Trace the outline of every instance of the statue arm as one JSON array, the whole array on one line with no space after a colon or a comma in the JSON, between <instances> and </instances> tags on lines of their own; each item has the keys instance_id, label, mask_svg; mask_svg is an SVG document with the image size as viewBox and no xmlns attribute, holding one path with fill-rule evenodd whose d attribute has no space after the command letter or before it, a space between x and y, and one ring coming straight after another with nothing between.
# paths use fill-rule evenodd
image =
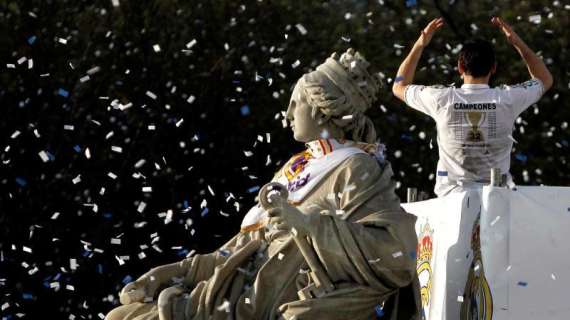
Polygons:
<instances>
[{"instance_id":1,"label":"statue arm","mask_svg":"<svg viewBox=\"0 0 570 320\"><path fill-rule=\"evenodd\" d=\"M375 160L367 155L358 155L347 160L332 178L334 182L333 192L340 195L335 202L336 212L329 212L316 219L310 238L320 259L331 274L333 281L340 281L334 278L335 273L341 274L348 279L355 279L362 284L380 288L390 287L395 288L408 285L416 275L416 264L415 253L417 242L414 228L415 217L404 212L400 207L398 198L394 191L394 184L392 180L392 171L388 163L382 169Z\"/></svg>"}]
</instances>

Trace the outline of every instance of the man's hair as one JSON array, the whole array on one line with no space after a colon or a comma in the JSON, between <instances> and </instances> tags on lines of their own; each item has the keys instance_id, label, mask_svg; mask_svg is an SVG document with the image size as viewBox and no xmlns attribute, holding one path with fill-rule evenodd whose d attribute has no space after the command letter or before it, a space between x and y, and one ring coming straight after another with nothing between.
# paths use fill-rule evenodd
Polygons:
<instances>
[{"instance_id":1,"label":"man's hair","mask_svg":"<svg viewBox=\"0 0 570 320\"><path fill-rule=\"evenodd\" d=\"M481 39L469 40L464 44L459 56L459 62L463 67L465 74L470 75L476 78L486 76L492 69L495 64L495 54L493 46L490 42Z\"/></svg>"}]
</instances>

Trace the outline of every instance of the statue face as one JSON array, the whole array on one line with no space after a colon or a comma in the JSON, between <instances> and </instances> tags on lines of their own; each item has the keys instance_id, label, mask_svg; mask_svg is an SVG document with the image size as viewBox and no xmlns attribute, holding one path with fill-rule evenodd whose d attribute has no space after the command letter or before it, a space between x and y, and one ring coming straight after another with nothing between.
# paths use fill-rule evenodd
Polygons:
<instances>
[{"instance_id":1,"label":"statue face","mask_svg":"<svg viewBox=\"0 0 570 320\"><path fill-rule=\"evenodd\" d=\"M294 135L294 139L300 142L309 142L323 137L323 128L318 123L316 119L311 116L312 108L307 101L304 92L299 89L299 84L297 84L294 89L291 98L287 111L287 117Z\"/></svg>"}]
</instances>

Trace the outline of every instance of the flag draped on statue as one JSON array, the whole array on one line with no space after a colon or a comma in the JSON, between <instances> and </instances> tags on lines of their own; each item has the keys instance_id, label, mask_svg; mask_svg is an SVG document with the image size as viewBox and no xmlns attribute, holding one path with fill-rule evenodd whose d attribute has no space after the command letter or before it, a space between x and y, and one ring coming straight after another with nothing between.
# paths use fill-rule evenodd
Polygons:
<instances>
[{"instance_id":1,"label":"flag draped on statue","mask_svg":"<svg viewBox=\"0 0 570 320\"><path fill-rule=\"evenodd\" d=\"M417 269L420 281L423 311L423 317L428 320L453 319L503 320L510 319L546 319L551 320L568 319L570 308L567 302L567 289L570 285L570 256L567 244L567 233L570 228L570 188L554 187L520 187L514 190L502 188L485 187L462 192L453 193L445 197L419 202L403 204L404 209L418 217L416 231L418 236L417 257Z\"/></svg>"}]
</instances>

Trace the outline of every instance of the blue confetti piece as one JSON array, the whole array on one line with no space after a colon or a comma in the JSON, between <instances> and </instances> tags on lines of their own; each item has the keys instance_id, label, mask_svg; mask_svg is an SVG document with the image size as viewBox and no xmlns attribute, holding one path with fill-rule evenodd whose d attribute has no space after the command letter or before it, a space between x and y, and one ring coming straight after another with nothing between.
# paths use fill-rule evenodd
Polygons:
<instances>
[{"instance_id":1,"label":"blue confetti piece","mask_svg":"<svg viewBox=\"0 0 570 320\"><path fill-rule=\"evenodd\" d=\"M28 293L24 293L22 294L23 298L23 299L28 300L30 300L34 298L33 294Z\"/></svg>"},{"instance_id":2,"label":"blue confetti piece","mask_svg":"<svg viewBox=\"0 0 570 320\"><path fill-rule=\"evenodd\" d=\"M417 252L414 250L413 250L409 252L409 256L413 259L417 259Z\"/></svg>"},{"instance_id":3,"label":"blue confetti piece","mask_svg":"<svg viewBox=\"0 0 570 320\"><path fill-rule=\"evenodd\" d=\"M102 274L103 274L103 266L100 264L98 264L97 267L97 273Z\"/></svg>"},{"instance_id":4,"label":"blue confetti piece","mask_svg":"<svg viewBox=\"0 0 570 320\"><path fill-rule=\"evenodd\" d=\"M181 257L185 257L188 253L189 251L186 249L181 249L183 250L179 250L177 253L178 256Z\"/></svg>"},{"instance_id":5,"label":"blue confetti piece","mask_svg":"<svg viewBox=\"0 0 570 320\"><path fill-rule=\"evenodd\" d=\"M67 98L69 96L69 92L64 89L60 88L58 91L58 95L62 96Z\"/></svg>"},{"instance_id":6,"label":"blue confetti piece","mask_svg":"<svg viewBox=\"0 0 570 320\"><path fill-rule=\"evenodd\" d=\"M35 35L30 37L29 37L27 41L31 46L36 40L37 38Z\"/></svg>"},{"instance_id":7,"label":"blue confetti piece","mask_svg":"<svg viewBox=\"0 0 570 320\"><path fill-rule=\"evenodd\" d=\"M55 160L55 156L51 153L48 151L46 151L47 155L48 155L48 159L51 161L54 161Z\"/></svg>"},{"instance_id":8,"label":"blue confetti piece","mask_svg":"<svg viewBox=\"0 0 570 320\"><path fill-rule=\"evenodd\" d=\"M79 145L75 145L73 148L77 153L81 152L81 147Z\"/></svg>"},{"instance_id":9,"label":"blue confetti piece","mask_svg":"<svg viewBox=\"0 0 570 320\"><path fill-rule=\"evenodd\" d=\"M56 281L58 281L61 277L61 273L60 273L56 274L56 275L53 280Z\"/></svg>"},{"instance_id":10,"label":"blue confetti piece","mask_svg":"<svg viewBox=\"0 0 570 320\"><path fill-rule=\"evenodd\" d=\"M183 203L184 210L185 209L189 207L189 203L188 200L184 200Z\"/></svg>"},{"instance_id":11,"label":"blue confetti piece","mask_svg":"<svg viewBox=\"0 0 570 320\"><path fill-rule=\"evenodd\" d=\"M111 219L113 215L112 214L111 212L107 212L103 214L103 217L107 219Z\"/></svg>"},{"instance_id":12,"label":"blue confetti piece","mask_svg":"<svg viewBox=\"0 0 570 320\"><path fill-rule=\"evenodd\" d=\"M520 281L516 284L523 287L526 287L528 284L529 283L522 281Z\"/></svg>"},{"instance_id":13,"label":"blue confetti piece","mask_svg":"<svg viewBox=\"0 0 570 320\"><path fill-rule=\"evenodd\" d=\"M397 76L394 81L396 83L400 82L404 80L404 77L402 76Z\"/></svg>"},{"instance_id":14,"label":"blue confetti piece","mask_svg":"<svg viewBox=\"0 0 570 320\"><path fill-rule=\"evenodd\" d=\"M241 107L240 110L242 116L246 116L250 114L250 109L248 105L245 105Z\"/></svg>"},{"instance_id":15,"label":"blue confetti piece","mask_svg":"<svg viewBox=\"0 0 570 320\"><path fill-rule=\"evenodd\" d=\"M246 191L249 193L253 193L257 192L260 188L259 186L255 186L250 188Z\"/></svg>"},{"instance_id":16,"label":"blue confetti piece","mask_svg":"<svg viewBox=\"0 0 570 320\"><path fill-rule=\"evenodd\" d=\"M201 217L203 217L207 215L209 211L210 210L206 207L202 210L201 215Z\"/></svg>"},{"instance_id":17,"label":"blue confetti piece","mask_svg":"<svg viewBox=\"0 0 570 320\"><path fill-rule=\"evenodd\" d=\"M409 8L417 5L417 1L415 0L406 0L406 6Z\"/></svg>"},{"instance_id":18,"label":"blue confetti piece","mask_svg":"<svg viewBox=\"0 0 570 320\"><path fill-rule=\"evenodd\" d=\"M566 209L568 210L566 211L570 212L570 207Z\"/></svg>"},{"instance_id":19,"label":"blue confetti piece","mask_svg":"<svg viewBox=\"0 0 570 320\"><path fill-rule=\"evenodd\" d=\"M437 171L437 175L440 176L448 176L448 172L446 171Z\"/></svg>"},{"instance_id":20,"label":"blue confetti piece","mask_svg":"<svg viewBox=\"0 0 570 320\"><path fill-rule=\"evenodd\" d=\"M21 177L16 177L16 183L18 183L21 187L25 187L27 184L27 183L26 179L25 179Z\"/></svg>"},{"instance_id":21,"label":"blue confetti piece","mask_svg":"<svg viewBox=\"0 0 570 320\"><path fill-rule=\"evenodd\" d=\"M131 282L132 282L133 278L129 275L127 275L123 278L122 283L126 285L127 284Z\"/></svg>"},{"instance_id":22,"label":"blue confetti piece","mask_svg":"<svg viewBox=\"0 0 570 320\"><path fill-rule=\"evenodd\" d=\"M229 256L231 252L230 251L225 249L220 249L222 250L218 250L219 254L224 257L228 257Z\"/></svg>"},{"instance_id":23,"label":"blue confetti piece","mask_svg":"<svg viewBox=\"0 0 570 320\"><path fill-rule=\"evenodd\" d=\"M375 311L377 318L380 318L384 316L384 312L382 306L378 305L375 306Z\"/></svg>"},{"instance_id":24,"label":"blue confetti piece","mask_svg":"<svg viewBox=\"0 0 570 320\"><path fill-rule=\"evenodd\" d=\"M529 158L525 155L521 153L517 153L515 156L516 159L524 163L526 163L528 159Z\"/></svg>"},{"instance_id":25,"label":"blue confetti piece","mask_svg":"<svg viewBox=\"0 0 570 320\"><path fill-rule=\"evenodd\" d=\"M414 140L413 139L411 135L407 134L401 134L401 138L402 140L410 142Z\"/></svg>"}]
</instances>

